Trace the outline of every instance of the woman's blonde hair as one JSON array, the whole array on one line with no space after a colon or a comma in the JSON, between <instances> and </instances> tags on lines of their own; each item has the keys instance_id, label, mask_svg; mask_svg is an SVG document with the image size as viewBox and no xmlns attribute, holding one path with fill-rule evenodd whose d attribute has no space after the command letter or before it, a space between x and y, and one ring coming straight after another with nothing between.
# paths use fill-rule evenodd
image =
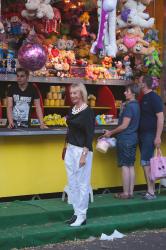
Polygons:
<instances>
[{"instance_id":1,"label":"woman's blonde hair","mask_svg":"<svg viewBox=\"0 0 166 250\"><path fill-rule=\"evenodd\" d=\"M70 88L78 88L82 96L83 101L84 101L86 104L88 100L88 96L86 88L84 84L82 83L75 83L71 85Z\"/></svg>"}]
</instances>

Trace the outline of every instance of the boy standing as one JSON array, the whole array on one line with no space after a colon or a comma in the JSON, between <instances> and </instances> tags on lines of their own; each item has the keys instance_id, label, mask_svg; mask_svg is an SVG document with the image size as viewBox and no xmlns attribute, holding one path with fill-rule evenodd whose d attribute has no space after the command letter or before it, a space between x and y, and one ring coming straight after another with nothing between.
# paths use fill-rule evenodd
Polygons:
<instances>
[{"instance_id":1,"label":"boy standing","mask_svg":"<svg viewBox=\"0 0 166 250\"><path fill-rule=\"evenodd\" d=\"M28 81L29 75L29 71L23 68L18 68L16 72L17 76L17 84L10 86L8 90L7 97L7 115L9 126L9 128L13 128L22 127L26 128L29 127L30 123L30 112L32 107L33 101L36 108L36 110L37 116L40 122L40 128L43 129L48 127L43 123L43 118L42 109L41 109L39 96L34 86L29 84Z\"/></svg>"}]
</instances>

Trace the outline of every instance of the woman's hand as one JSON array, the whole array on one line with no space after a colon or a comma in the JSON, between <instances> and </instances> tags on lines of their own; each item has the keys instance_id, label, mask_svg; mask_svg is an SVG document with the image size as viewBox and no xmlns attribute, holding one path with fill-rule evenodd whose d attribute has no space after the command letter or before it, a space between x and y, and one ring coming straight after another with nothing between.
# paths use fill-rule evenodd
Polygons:
<instances>
[{"instance_id":1,"label":"woman's hand","mask_svg":"<svg viewBox=\"0 0 166 250\"><path fill-rule=\"evenodd\" d=\"M156 137L154 141L154 143L155 147L159 148L161 143L161 137Z\"/></svg>"},{"instance_id":2,"label":"woman's hand","mask_svg":"<svg viewBox=\"0 0 166 250\"><path fill-rule=\"evenodd\" d=\"M81 155L79 164L81 168L82 167L85 165L86 161L86 155Z\"/></svg>"},{"instance_id":3,"label":"woman's hand","mask_svg":"<svg viewBox=\"0 0 166 250\"><path fill-rule=\"evenodd\" d=\"M112 135L111 131L108 130L104 130L104 134L103 137L108 138Z\"/></svg>"},{"instance_id":4,"label":"woman's hand","mask_svg":"<svg viewBox=\"0 0 166 250\"><path fill-rule=\"evenodd\" d=\"M43 122L40 126L40 129L48 129L48 128Z\"/></svg>"}]
</instances>

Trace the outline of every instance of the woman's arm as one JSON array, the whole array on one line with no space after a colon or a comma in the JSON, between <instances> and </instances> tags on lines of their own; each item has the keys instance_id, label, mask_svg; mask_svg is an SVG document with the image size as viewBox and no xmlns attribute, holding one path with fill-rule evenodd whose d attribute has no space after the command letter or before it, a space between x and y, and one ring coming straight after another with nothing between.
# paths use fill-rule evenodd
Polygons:
<instances>
[{"instance_id":1,"label":"woman's arm","mask_svg":"<svg viewBox=\"0 0 166 250\"><path fill-rule=\"evenodd\" d=\"M80 167L84 166L86 161L86 157L89 151L89 150L91 147L94 135L95 124L95 120L93 111L92 111L85 117L87 118L83 121L84 123L85 129L84 127L85 135L85 145L84 145L82 154L80 160Z\"/></svg>"},{"instance_id":2,"label":"woman's arm","mask_svg":"<svg viewBox=\"0 0 166 250\"><path fill-rule=\"evenodd\" d=\"M126 129L129 125L131 120L132 119L128 117L124 117L122 121L122 124L120 125L116 128L110 131L111 130L105 130L105 132L103 136L104 137L109 137L115 134L117 134L121 132Z\"/></svg>"},{"instance_id":3,"label":"woman's arm","mask_svg":"<svg viewBox=\"0 0 166 250\"><path fill-rule=\"evenodd\" d=\"M85 152L87 147L87 149L91 148L92 143L94 135L95 125L95 119L94 115L93 110L90 109L89 112L89 114L87 114L84 120L84 124L85 138L85 143L84 148L85 146Z\"/></svg>"},{"instance_id":4,"label":"woman's arm","mask_svg":"<svg viewBox=\"0 0 166 250\"><path fill-rule=\"evenodd\" d=\"M44 123L43 119L43 115L40 103L40 99L34 99L34 103L36 110L37 116L40 122L40 127L41 129L48 128Z\"/></svg>"}]
</instances>

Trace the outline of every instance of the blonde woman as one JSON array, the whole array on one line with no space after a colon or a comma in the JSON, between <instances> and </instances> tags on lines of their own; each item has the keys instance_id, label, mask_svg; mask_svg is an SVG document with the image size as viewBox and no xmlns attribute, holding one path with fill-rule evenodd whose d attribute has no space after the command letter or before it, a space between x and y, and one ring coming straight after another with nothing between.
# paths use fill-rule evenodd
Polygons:
<instances>
[{"instance_id":1,"label":"blonde woman","mask_svg":"<svg viewBox=\"0 0 166 250\"><path fill-rule=\"evenodd\" d=\"M73 106L69 113L67 120L68 127L68 131L67 140L68 144L66 153L65 158L65 163L68 179L68 183L70 191L72 206L73 204L74 213L70 220L66 221L71 227L80 226L86 224L86 215L88 207L89 199L89 193L91 173L92 163L92 143L94 132L95 123L94 114L92 109L88 107L87 102L87 93L86 89L84 85L80 83L81 84L72 84L70 88L70 96Z\"/></svg>"}]
</instances>

